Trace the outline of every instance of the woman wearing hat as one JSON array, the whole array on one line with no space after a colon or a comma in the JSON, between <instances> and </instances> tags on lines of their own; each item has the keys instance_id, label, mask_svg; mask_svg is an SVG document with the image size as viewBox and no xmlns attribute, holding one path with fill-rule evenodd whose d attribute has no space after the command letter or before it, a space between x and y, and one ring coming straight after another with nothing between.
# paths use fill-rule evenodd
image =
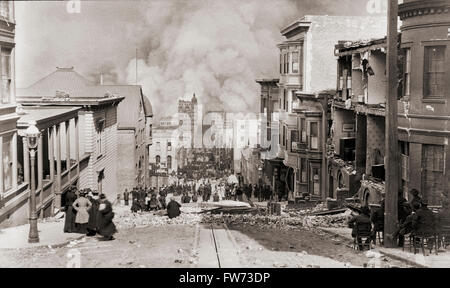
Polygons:
<instances>
[{"instance_id":1,"label":"woman wearing hat","mask_svg":"<svg viewBox=\"0 0 450 288\"><path fill-rule=\"evenodd\" d=\"M106 198L104 194L101 194L100 196L99 217L99 227L98 234L99 234L105 238L102 239L107 240L114 240L113 234L117 231L115 225L112 220L114 217L114 213L112 208L112 204Z\"/></svg>"},{"instance_id":2,"label":"woman wearing hat","mask_svg":"<svg viewBox=\"0 0 450 288\"><path fill-rule=\"evenodd\" d=\"M75 201L76 201L77 197L75 193L76 188L71 187L68 190L65 194L65 219L64 232L67 233L72 233L76 232L75 223L75 218L76 212L72 206Z\"/></svg>"},{"instance_id":3,"label":"woman wearing hat","mask_svg":"<svg viewBox=\"0 0 450 288\"><path fill-rule=\"evenodd\" d=\"M90 209L92 205L90 201L85 197L86 195L86 191L81 189L80 194L80 198L76 199L72 206L77 212L75 219L75 226L77 227L78 233L81 233L86 234L87 232L87 227L89 220L89 214L88 210Z\"/></svg>"}]
</instances>

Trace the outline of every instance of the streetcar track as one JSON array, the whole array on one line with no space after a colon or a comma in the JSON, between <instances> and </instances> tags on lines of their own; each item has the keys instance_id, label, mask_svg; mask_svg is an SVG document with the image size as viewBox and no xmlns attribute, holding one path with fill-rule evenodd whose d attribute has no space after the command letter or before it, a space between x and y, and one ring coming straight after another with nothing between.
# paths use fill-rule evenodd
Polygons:
<instances>
[{"instance_id":1,"label":"streetcar track","mask_svg":"<svg viewBox=\"0 0 450 288\"><path fill-rule=\"evenodd\" d=\"M214 229L213 225L209 225L211 226L211 231L214 243L217 259L219 268L221 268L220 258L218 249L216 240L215 236Z\"/></svg>"}]
</instances>

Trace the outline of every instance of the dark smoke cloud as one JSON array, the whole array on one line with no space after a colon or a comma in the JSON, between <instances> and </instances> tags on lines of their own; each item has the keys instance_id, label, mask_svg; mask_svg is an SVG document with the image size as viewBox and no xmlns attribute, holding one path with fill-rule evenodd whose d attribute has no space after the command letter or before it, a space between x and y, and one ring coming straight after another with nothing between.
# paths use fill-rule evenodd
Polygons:
<instances>
[{"instance_id":1,"label":"dark smoke cloud","mask_svg":"<svg viewBox=\"0 0 450 288\"><path fill-rule=\"evenodd\" d=\"M281 28L306 14L351 15L367 15L366 0L303 0L299 1L285 0L250 0L246 1L230 0L211 0L169 1L158 0L154 1L83 1L80 14L67 14L65 2L47 2L17 3L17 75L18 87L27 86L54 70L54 66L71 66L94 82L99 82L99 73L104 73L104 84L119 83L136 84L136 55L137 61L138 83L142 85L144 92L150 99L158 116L175 112L177 99L181 97L191 97L194 91L202 103L231 111L257 111L259 90L255 78L276 77L278 68L278 51L276 44L283 40L279 32Z\"/></svg>"}]
</instances>

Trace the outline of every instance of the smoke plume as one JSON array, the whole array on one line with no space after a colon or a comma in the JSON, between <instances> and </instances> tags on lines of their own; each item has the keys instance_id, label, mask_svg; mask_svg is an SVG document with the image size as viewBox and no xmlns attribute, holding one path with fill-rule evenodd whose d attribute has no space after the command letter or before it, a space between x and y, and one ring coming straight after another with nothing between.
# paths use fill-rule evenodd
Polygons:
<instances>
[{"instance_id":1,"label":"smoke plume","mask_svg":"<svg viewBox=\"0 0 450 288\"><path fill-rule=\"evenodd\" d=\"M280 29L306 14L351 15L365 15L367 0L297 0L188 0L153 0L149 1L82 1L80 14L69 14L66 10L66 1L16 2L17 12L17 77L18 87L25 87L54 71L56 66L74 66L77 71L91 80L98 83L102 72L105 84L141 84L145 95L151 100L156 118L176 111L176 99L181 98L190 98L194 92L207 109L249 112L258 112L259 87L254 79L278 77L278 49L276 45L282 41Z\"/></svg>"}]
</instances>

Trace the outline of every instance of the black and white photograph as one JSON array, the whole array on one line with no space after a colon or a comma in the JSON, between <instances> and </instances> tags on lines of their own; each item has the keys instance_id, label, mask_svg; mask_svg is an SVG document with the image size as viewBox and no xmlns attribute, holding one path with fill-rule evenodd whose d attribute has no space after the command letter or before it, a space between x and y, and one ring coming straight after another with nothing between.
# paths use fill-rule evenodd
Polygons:
<instances>
[{"instance_id":1,"label":"black and white photograph","mask_svg":"<svg viewBox=\"0 0 450 288\"><path fill-rule=\"evenodd\" d=\"M166 287L193 287L229 285L275 287L277 270L301 277L289 268L416 268L450 268L450 0L63 0L59 1L0 1L0 268L180 268L167 279Z\"/></svg>"}]
</instances>

